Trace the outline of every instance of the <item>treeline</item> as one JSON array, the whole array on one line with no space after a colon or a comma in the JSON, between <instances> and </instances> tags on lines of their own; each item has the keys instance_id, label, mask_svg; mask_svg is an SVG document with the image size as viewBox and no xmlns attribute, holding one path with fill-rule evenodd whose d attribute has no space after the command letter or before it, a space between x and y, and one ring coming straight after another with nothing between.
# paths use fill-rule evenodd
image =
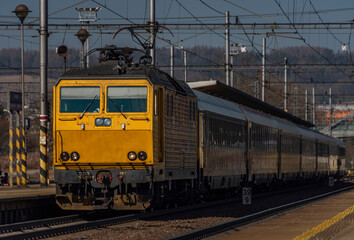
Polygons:
<instances>
[{"instance_id":1,"label":"treeline","mask_svg":"<svg viewBox=\"0 0 354 240\"><path fill-rule=\"evenodd\" d=\"M292 84L289 86L290 92L295 82L307 82L311 84L300 84L297 88L298 91L310 90L313 86L319 91L325 92L330 87L332 87L332 91L338 94L342 93L348 95L354 92L353 85L344 86L333 83L349 81L352 74L352 69L346 68L329 66L334 64L353 64L352 54L348 52L338 52L325 48L319 48L311 49L308 47L288 47L280 49L269 51L267 55L267 65L270 66L274 65L279 67L273 68L269 67L266 72L266 87L269 94L269 101L279 103L279 92L284 88L283 84L284 72L284 57L288 59L289 68L288 73L288 81ZM197 46L190 48L186 48L187 54L187 63L189 67L187 81L198 81L214 79L225 82L225 71L223 70L225 65L225 55L224 48L218 47ZM261 56L259 52L252 50L245 53L240 53L234 57L233 65L238 67L245 66L245 68L234 71L234 86L254 96L260 92L261 66ZM0 52L0 68L19 68L21 64L21 60L20 49L2 49ZM48 56L49 77L54 78L58 78L62 73L63 59L56 54L54 50L50 50ZM24 64L27 73L32 73L39 74L39 68L40 56L38 51L31 50L25 52ZM157 49L156 56L156 65L165 71L169 73L170 57L170 48ZM80 66L80 58L81 54L79 49L70 49L67 58L67 68L75 68ZM183 64L183 54L181 50L175 48L175 66L181 70L175 72L176 78L184 80ZM314 66L310 68L306 67L290 68L295 64L311 65L320 64L327 64L328 66L321 68ZM92 55L90 59L90 64L97 64L97 55ZM329 82L334 84L320 84ZM252 69L248 68L253 65Z\"/></svg>"},{"instance_id":2,"label":"treeline","mask_svg":"<svg viewBox=\"0 0 354 240\"><path fill-rule=\"evenodd\" d=\"M315 51L307 47L289 47L270 51L267 55L267 65L283 65L285 56L290 64L353 64L353 56L348 52L334 52L333 50L325 48L315 48ZM187 52L187 61L189 66L224 66L225 58L225 53L224 48L218 47L197 46L190 48L185 48ZM21 65L21 56L20 49L10 49L0 49L0 68L19 68ZM321 79L321 81L325 81L329 79L340 79L345 78L345 75L336 69L327 68L316 71L311 70L311 76L304 72L303 77L312 77L314 80ZM261 65L261 54L252 50L246 53L241 53L234 57L234 66L253 65ZM210 78L221 79L224 75L223 71L212 70L207 68L202 71L191 71L191 81L200 80ZM25 68L34 69L39 67L40 58L39 51L33 50L25 51L24 60ZM157 65L161 67L169 67L170 61L170 48L157 49ZM80 62L81 54L79 49L69 49L69 53L67 57L67 68L80 67ZM54 50L49 50L48 55L48 68L59 68L63 67L63 58L59 57ZM183 66L183 55L181 50L175 49L175 66ZM97 63L96 55L90 57L90 63Z\"/></svg>"}]
</instances>

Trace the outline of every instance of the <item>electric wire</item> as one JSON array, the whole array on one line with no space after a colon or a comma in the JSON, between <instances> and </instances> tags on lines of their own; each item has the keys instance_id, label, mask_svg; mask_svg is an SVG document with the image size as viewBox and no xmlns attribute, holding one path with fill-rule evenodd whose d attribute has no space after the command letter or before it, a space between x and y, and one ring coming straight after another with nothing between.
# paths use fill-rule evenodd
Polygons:
<instances>
[{"instance_id":1,"label":"electric wire","mask_svg":"<svg viewBox=\"0 0 354 240\"><path fill-rule=\"evenodd\" d=\"M130 20L131 19L126 18L120 14L115 11L112 10L108 8L102 4L98 2L95 0L90 0L101 6L102 7L106 8L108 10L114 14L124 19L134 25L138 25ZM195 53L189 51L185 49L183 50L202 59L207 60L207 61L216 65L220 65L219 64L215 62L201 56ZM172 45L171 43L162 39L160 40L162 40ZM177 1L179 0L176 0L183 9L184 7ZM174 46L177 47L179 46Z\"/></svg>"},{"instance_id":2,"label":"electric wire","mask_svg":"<svg viewBox=\"0 0 354 240\"><path fill-rule=\"evenodd\" d=\"M308 0L310 4L314 10L314 11L317 15L320 20L323 24L327 30L334 38L335 39L340 43L344 45L345 45L345 43L336 37L331 31L327 25L326 25L321 17L317 11L315 7L311 1L312 0Z\"/></svg>"},{"instance_id":3,"label":"electric wire","mask_svg":"<svg viewBox=\"0 0 354 240\"><path fill-rule=\"evenodd\" d=\"M270 22L275 23L277 22L264 16L260 14L258 14L241 6L236 4L236 3L231 2L227 0L223 0L228 3L244 10L256 16L264 19Z\"/></svg>"},{"instance_id":4,"label":"electric wire","mask_svg":"<svg viewBox=\"0 0 354 240\"><path fill-rule=\"evenodd\" d=\"M84 0L80 2L69 6L62 9L56 11L52 13L48 14L48 17L56 14L63 11L67 10L76 6L85 2L89 1L91 0ZM41 18L36 18L30 22L29 23L29 24L33 24L35 22L39 21L40 19Z\"/></svg>"},{"instance_id":5,"label":"electric wire","mask_svg":"<svg viewBox=\"0 0 354 240\"><path fill-rule=\"evenodd\" d=\"M225 14L217 10L206 3L202 0L200 0L200 2L209 8L218 13L222 15L226 15Z\"/></svg>"},{"instance_id":6,"label":"electric wire","mask_svg":"<svg viewBox=\"0 0 354 240\"><path fill-rule=\"evenodd\" d=\"M332 64L333 64L331 60L324 56L317 50L308 43L307 42L299 32L296 27L294 23L291 21L289 17L285 12L278 1L276 0L274 0L283 13L284 15L288 20L291 25L292 25L296 32L300 37L304 43L314 51L320 56L328 62ZM349 78L351 78L351 76L350 76L342 70L341 69L337 69L341 72L346 76Z\"/></svg>"}]
</instances>

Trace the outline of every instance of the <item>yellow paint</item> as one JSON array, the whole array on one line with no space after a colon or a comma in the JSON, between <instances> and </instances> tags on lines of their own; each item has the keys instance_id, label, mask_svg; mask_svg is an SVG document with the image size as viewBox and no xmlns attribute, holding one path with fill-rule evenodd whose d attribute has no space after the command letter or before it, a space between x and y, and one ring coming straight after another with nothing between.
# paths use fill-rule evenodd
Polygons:
<instances>
[{"instance_id":1,"label":"yellow paint","mask_svg":"<svg viewBox=\"0 0 354 240\"><path fill-rule=\"evenodd\" d=\"M21 184L21 175L20 177L21 171L21 167L20 169L21 164L20 151L21 151L20 146L20 131L18 127L16 129L16 173L17 171L16 180L17 186L20 186Z\"/></svg>"},{"instance_id":2,"label":"yellow paint","mask_svg":"<svg viewBox=\"0 0 354 240\"><path fill-rule=\"evenodd\" d=\"M146 79L120 79L72 80L62 80L54 87L53 115L54 159L54 164L57 169L78 169L122 168L127 169L145 168L144 165L152 165L153 163L153 88ZM147 97L147 112L143 113L124 113L125 117L120 112L110 113L106 113L107 91L107 86L147 86L148 90ZM100 113L87 112L80 120L81 113L60 113L60 88L69 86L99 86L101 91L100 96ZM127 157L129 151L141 152L139 151L145 151L148 157L146 161L141 161L137 159L131 162ZM81 157L78 161L69 160L64 162L60 159L60 154L64 151L70 154L74 151L78 152ZM95 126L95 118L111 118L112 122L110 127Z\"/></svg>"},{"instance_id":3,"label":"yellow paint","mask_svg":"<svg viewBox=\"0 0 354 240\"><path fill-rule=\"evenodd\" d=\"M354 212L354 205L330 219L325 221L319 225L304 233L294 238L293 240L307 240L330 227L334 224L341 220L350 214Z\"/></svg>"},{"instance_id":4,"label":"yellow paint","mask_svg":"<svg viewBox=\"0 0 354 240\"><path fill-rule=\"evenodd\" d=\"M47 145L45 144L40 144L40 150L41 154L40 163L40 183L42 186L46 186L47 184L48 175L47 177L47 171L46 171L48 163L46 158L47 154ZM40 138L45 138L46 136L46 131L44 131L40 130ZM41 126L43 129L43 127L46 128L46 126ZM44 174L46 175L43 175Z\"/></svg>"},{"instance_id":5,"label":"yellow paint","mask_svg":"<svg viewBox=\"0 0 354 240\"><path fill-rule=\"evenodd\" d=\"M22 175L21 177L22 181L22 185L26 186L27 184L27 157L26 150L25 135L25 131L23 127L22 129L22 149L21 160L22 158L21 165Z\"/></svg>"}]
</instances>

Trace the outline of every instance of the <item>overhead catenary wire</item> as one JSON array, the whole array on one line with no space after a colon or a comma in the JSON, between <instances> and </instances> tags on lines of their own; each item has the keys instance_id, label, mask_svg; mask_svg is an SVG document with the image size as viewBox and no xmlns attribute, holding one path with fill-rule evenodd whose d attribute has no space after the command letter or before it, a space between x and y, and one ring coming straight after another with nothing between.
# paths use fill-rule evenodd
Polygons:
<instances>
[{"instance_id":1,"label":"overhead catenary wire","mask_svg":"<svg viewBox=\"0 0 354 240\"><path fill-rule=\"evenodd\" d=\"M258 17L265 19L267 21L274 23L275 23L277 22L264 16L260 14L256 13L241 6L235 3L231 2L228 0L223 0L228 3L244 10Z\"/></svg>"},{"instance_id":2,"label":"overhead catenary wire","mask_svg":"<svg viewBox=\"0 0 354 240\"><path fill-rule=\"evenodd\" d=\"M334 38L335 39L340 43L342 44L346 44L345 43L336 37L331 31L327 25L326 27L326 25L319 13L317 11L315 7L311 1L312 0L308 0L310 4L314 10L320 20L326 28L327 30Z\"/></svg>"},{"instance_id":3,"label":"overhead catenary wire","mask_svg":"<svg viewBox=\"0 0 354 240\"><path fill-rule=\"evenodd\" d=\"M274 0L283 13L286 18L287 18L289 22L293 27L298 35L299 35L303 42L315 52L328 62L332 64L333 64L331 60L324 56L318 51L307 42L305 38L300 34L295 25L290 19L288 15L286 14L284 10L278 2L277 0ZM351 78L352 77L343 71L344 70L338 69L341 72L346 76L349 78Z\"/></svg>"}]
</instances>

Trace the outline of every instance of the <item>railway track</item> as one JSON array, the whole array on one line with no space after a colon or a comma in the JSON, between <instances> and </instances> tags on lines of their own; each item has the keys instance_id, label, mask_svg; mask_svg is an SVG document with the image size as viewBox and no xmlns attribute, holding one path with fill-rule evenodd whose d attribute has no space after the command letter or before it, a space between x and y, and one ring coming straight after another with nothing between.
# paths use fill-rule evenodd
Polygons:
<instances>
[{"instance_id":1,"label":"railway track","mask_svg":"<svg viewBox=\"0 0 354 240\"><path fill-rule=\"evenodd\" d=\"M177 208L162 210L154 212L149 212L137 214L132 214L121 216L110 217L98 220L93 217L89 220L81 215L73 215L62 217L47 219L4 225L0 225L0 239L34 239L50 237L99 228L142 220L149 220L169 218L185 212L196 211L199 209L207 209L213 207L225 205L229 203L233 203L242 200L239 198L232 198L230 199L204 203ZM252 221L255 221L294 207L332 195L341 191L347 190L354 187L348 187L330 193L285 205L243 217L238 218L235 220L188 233L171 238L172 239L198 239L224 231L234 227L244 225ZM274 194L274 192L255 195L254 198L262 198L268 195ZM300 189L309 188L307 187L295 188L289 191L296 191ZM277 192L280 194L285 194L290 190L285 190Z\"/></svg>"},{"instance_id":2,"label":"railway track","mask_svg":"<svg viewBox=\"0 0 354 240\"><path fill-rule=\"evenodd\" d=\"M250 223L264 219L273 215L281 213L297 207L301 206L323 199L340 193L354 188L354 186L351 186L323 194L298 201L286 204L255 213L235 219L230 221L193 231L189 232L176 236L168 238L167 240L195 240L204 238L212 236L229 230L238 227L246 225Z\"/></svg>"},{"instance_id":3,"label":"railway track","mask_svg":"<svg viewBox=\"0 0 354 240\"><path fill-rule=\"evenodd\" d=\"M124 223L132 221L138 220L137 216L140 214L133 214L124 216L114 217L103 219L90 221L85 219L82 215L78 214L77 215L73 215L62 217L46 219L24 222L14 224L0 225L0 239L34 239L43 238L75 232L107 226L111 225Z\"/></svg>"},{"instance_id":4,"label":"railway track","mask_svg":"<svg viewBox=\"0 0 354 240\"><path fill-rule=\"evenodd\" d=\"M233 199L224 200L193 205L178 208L162 210L154 212L149 212L138 214L133 214L90 221L85 219L82 215L79 214L62 217L23 222L12 224L0 225L0 240L4 239L9 240L14 239L33 239L44 238L67 234L86 230L132 222L136 221L162 217L202 208L206 208L223 204L234 201L235 201L234 197Z\"/></svg>"}]
</instances>

